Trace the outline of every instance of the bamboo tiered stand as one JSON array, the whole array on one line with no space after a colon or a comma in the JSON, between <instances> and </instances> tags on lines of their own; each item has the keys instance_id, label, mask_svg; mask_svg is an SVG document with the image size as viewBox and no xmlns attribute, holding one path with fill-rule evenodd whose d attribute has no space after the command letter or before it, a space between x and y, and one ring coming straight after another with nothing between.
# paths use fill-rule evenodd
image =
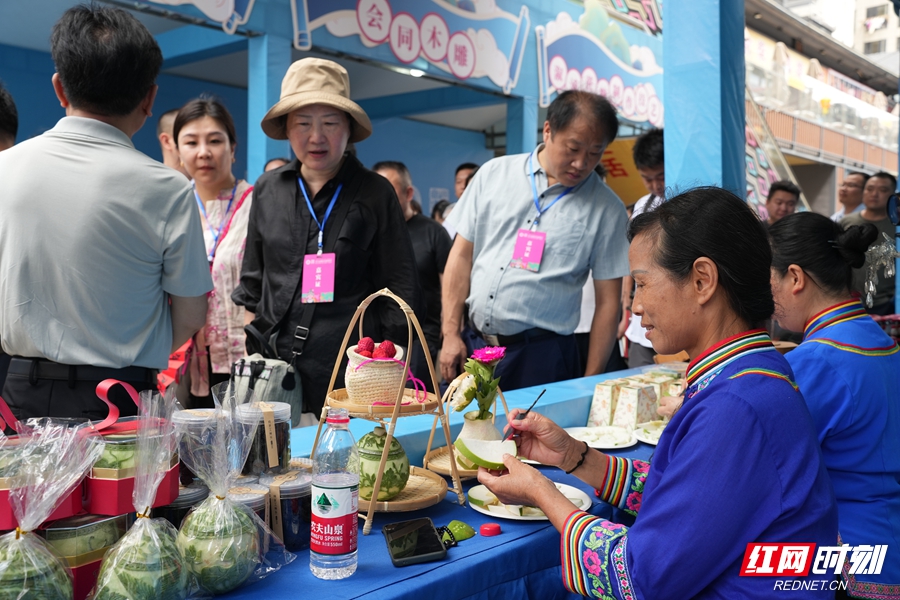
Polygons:
<instances>
[{"instance_id":1,"label":"bamboo tiered stand","mask_svg":"<svg viewBox=\"0 0 900 600\"><path fill-rule=\"evenodd\" d=\"M449 425L441 400L433 393L419 392L419 397L424 394L424 400L417 400L416 391L405 387L409 371L409 355L404 363L402 381L393 405L383 405L355 402L345 390L334 388L354 327L358 323L358 337L363 338L363 317L367 308L377 297L387 297L399 305L406 318L409 334L406 348L411 352L413 345L413 331L422 344L434 390L439 389L434 367L422 329L411 307L402 299L386 288L369 295L357 309L347 329L332 374L314 442L311 456L314 455L329 407L346 409L351 417L378 422L387 432L384 449L374 487L371 501L359 499L360 517L366 511L363 535L370 533L375 512L402 512L421 509L439 503L448 493L448 485L445 479L426 469L411 466L409 482L400 495L389 501L377 501L383 474L398 418L419 415L434 415L435 419L429 442L430 447L437 423L441 423L447 443L451 449ZM453 486L449 489L457 494L459 505L465 504L465 497L454 459L448 472Z\"/></svg>"}]
</instances>

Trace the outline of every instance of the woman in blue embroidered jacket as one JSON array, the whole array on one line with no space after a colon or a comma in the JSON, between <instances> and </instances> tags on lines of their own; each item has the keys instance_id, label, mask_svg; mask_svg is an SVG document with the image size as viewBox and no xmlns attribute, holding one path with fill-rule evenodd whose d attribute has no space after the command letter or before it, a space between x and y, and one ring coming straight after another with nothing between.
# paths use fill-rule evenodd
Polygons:
<instances>
[{"instance_id":1,"label":"woman in blue embroidered jacket","mask_svg":"<svg viewBox=\"0 0 900 600\"><path fill-rule=\"evenodd\" d=\"M772 285L776 306L775 315L782 327L805 334L801 345L786 356L813 417L819 441L836 496L842 542L851 545L886 546L879 575L875 573L882 551L869 553L869 565L853 564L853 554L847 556L842 572L850 598L900 599L900 349L866 313L860 301L850 296L851 269L863 266L866 250L879 234L873 225L849 227L846 231L828 218L812 213L797 213L773 225L769 233L773 249Z\"/></svg>"},{"instance_id":2,"label":"woman in blue embroidered jacket","mask_svg":"<svg viewBox=\"0 0 900 600\"><path fill-rule=\"evenodd\" d=\"M771 255L763 228L745 202L719 188L698 188L684 193L631 221L629 260L637 287L633 307L657 352L670 355L685 349L691 357L685 401L663 432L651 463L608 456L574 440L551 421L533 412L520 421L509 420L519 432L519 453L542 463L557 466L597 488L605 501L638 514L630 529L577 510L540 472L508 455L502 475L481 469L478 478L505 502L540 506L561 533L563 583L570 591L603 599L767 598L781 596L774 577L739 577L748 542L836 544L837 512L808 411L794 383L791 369L759 325L774 312L769 277ZM835 574L810 574L805 589L792 592L792 598L834 597L827 589ZM748 568L764 570L767 566L763 556L748 556Z\"/></svg>"}]
</instances>

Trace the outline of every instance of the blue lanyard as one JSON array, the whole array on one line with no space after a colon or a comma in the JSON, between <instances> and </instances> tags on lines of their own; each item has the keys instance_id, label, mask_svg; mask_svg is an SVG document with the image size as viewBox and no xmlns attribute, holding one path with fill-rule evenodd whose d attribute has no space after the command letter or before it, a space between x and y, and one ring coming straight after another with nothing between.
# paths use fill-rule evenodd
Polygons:
<instances>
[{"instance_id":1,"label":"blue lanyard","mask_svg":"<svg viewBox=\"0 0 900 600\"><path fill-rule=\"evenodd\" d=\"M233 189L222 221L219 226L218 230L214 230L210 223L204 204L196 190L195 182L192 183L195 198L209 230L213 235L213 246L208 256L208 260L211 264L213 262L221 234L228 220L228 215L231 209L232 204L236 194L236 190L238 183L237 180Z\"/></svg>"},{"instance_id":2,"label":"blue lanyard","mask_svg":"<svg viewBox=\"0 0 900 600\"><path fill-rule=\"evenodd\" d=\"M572 187L566 188L552 201L545 207L541 208L537 191L533 166L534 151L532 153L529 157L529 168L531 185L533 193L534 204L538 214L532 223L531 230L536 231L541 216L551 208L556 203L574 189Z\"/></svg>"},{"instance_id":3,"label":"blue lanyard","mask_svg":"<svg viewBox=\"0 0 900 600\"><path fill-rule=\"evenodd\" d=\"M321 224L316 216L314 209L302 180L298 176L298 182L311 215L319 228L318 241L318 255L323 254L323 243L324 229L340 193L343 184L339 184L327 208Z\"/></svg>"}]
</instances>

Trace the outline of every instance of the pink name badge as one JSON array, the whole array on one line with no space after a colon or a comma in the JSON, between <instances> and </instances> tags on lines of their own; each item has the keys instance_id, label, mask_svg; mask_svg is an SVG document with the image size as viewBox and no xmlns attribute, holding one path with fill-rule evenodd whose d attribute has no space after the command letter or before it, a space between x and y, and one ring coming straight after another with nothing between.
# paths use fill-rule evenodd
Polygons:
<instances>
[{"instance_id":1,"label":"pink name badge","mask_svg":"<svg viewBox=\"0 0 900 600\"><path fill-rule=\"evenodd\" d=\"M301 303L322 303L333 302L334 298L335 264L335 253L325 253L321 255L315 254L308 254L304 256L301 297Z\"/></svg>"},{"instance_id":2,"label":"pink name badge","mask_svg":"<svg viewBox=\"0 0 900 600\"><path fill-rule=\"evenodd\" d=\"M511 268L517 268L537 272L539 271L541 261L546 239L546 233L521 229L518 232L512 260L510 264Z\"/></svg>"}]
</instances>

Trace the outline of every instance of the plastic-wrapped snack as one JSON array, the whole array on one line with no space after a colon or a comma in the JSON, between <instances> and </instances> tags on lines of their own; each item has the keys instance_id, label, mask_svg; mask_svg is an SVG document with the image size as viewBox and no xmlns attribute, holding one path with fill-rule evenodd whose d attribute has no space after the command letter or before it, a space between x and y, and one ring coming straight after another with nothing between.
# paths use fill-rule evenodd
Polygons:
<instances>
[{"instance_id":1,"label":"plastic-wrapped snack","mask_svg":"<svg viewBox=\"0 0 900 600\"><path fill-rule=\"evenodd\" d=\"M209 488L211 495L185 517L178 535L178 545L185 559L186 566L196 578L200 588L199 595L220 594L265 577L295 558L274 535L265 523L246 507L227 498L227 493L241 473L255 435L256 423L243 423L235 417L235 405L240 404L227 382L212 387L216 408L205 416L201 412L190 419L175 418L179 440L179 452L182 460Z\"/></svg>"},{"instance_id":2,"label":"plastic-wrapped snack","mask_svg":"<svg viewBox=\"0 0 900 600\"><path fill-rule=\"evenodd\" d=\"M46 420L34 424L33 428L22 428L15 458L17 469L12 478L10 505L19 524L18 528L0 537L0 600L71 600L73 593L72 583L68 570L60 559L40 536L30 533L44 522L60 502L69 496L103 452L103 443L88 426L68 426Z\"/></svg>"},{"instance_id":3,"label":"plastic-wrapped snack","mask_svg":"<svg viewBox=\"0 0 900 600\"><path fill-rule=\"evenodd\" d=\"M104 556L93 598L97 600L182 600L189 595L191 580L176 543L177 531L167 520L149 518L150 509L162 480L171 467L171 462L177 443L172 417L175 407L174 388L170 388L170 392L163 396L155 392L141 392L140 412L132 455L134 463L135 475L133 502L137 515L134 525Z\"/></svg>"}]
</instances>

